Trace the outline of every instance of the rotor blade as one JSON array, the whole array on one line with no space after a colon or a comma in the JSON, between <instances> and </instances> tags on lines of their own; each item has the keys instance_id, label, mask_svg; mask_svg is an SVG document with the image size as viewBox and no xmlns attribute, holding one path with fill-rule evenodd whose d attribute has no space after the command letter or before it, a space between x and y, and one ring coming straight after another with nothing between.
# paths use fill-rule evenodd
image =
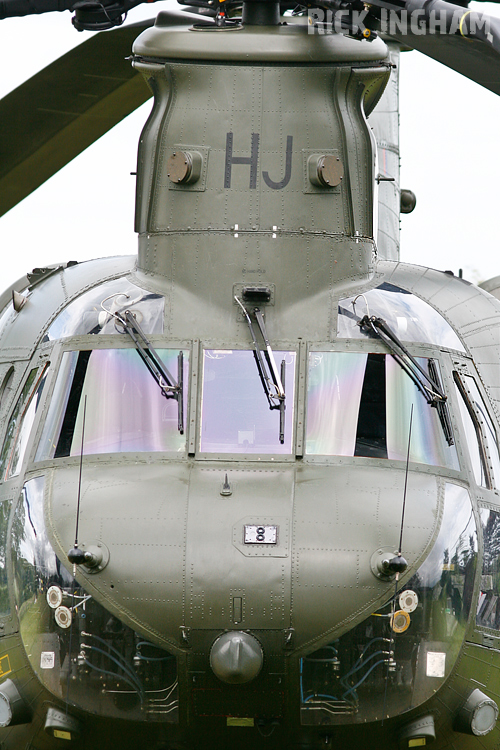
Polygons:
<instances>
[{"instance_id":1,"label":"rotor blade","mask_svg":"<svg viewBox=\"0 0 500 750\"><path fill-rule=\"evenodd\" d=\"M393 0L372 0L385 16L382 26L388 25L387 33L399 42L419 51L476 82L500 96L500 18L465 8L463 6L441 0ZM399 25L395 23L399 17Z\"/></svg>"},{"instance_id":2,"label":"rotor blade","mask_svg":"<svg viewBox=\"0 0 500 750\"><path fill-rule=\"evenodd\" d=\"M146 0L127 0L126 8L124 4L121 8L113 7L115 0L109 0L105 3L95 3L93 9L82 7L81 0L0 0L0 19L52 12L62 12L66 10L77 11L90 12L95 11L95 5L99 5L101 10L111 12L120 11L119 15L123 15L129 11ZM95 26L90 27L85 27L86 30L96 30ZM117 26L121 23L112 23L112 26Z\"/></svg>"},{"instance_id":3,"label":"rotor blade","mask_svg":"<svg viewBox=\"0 0 500 750\"><path fill-rule=\"evenodd\" d=\"M500 96L500 54L490 47L478 41L458 36L430 35L419 35L411 33L405 34L396 34L392 37L403 44L413 48L463 75L496 94Z\"/></svg>"},{"instance_id":4,"label":"rotor blade","mask_svg":"<svg viewBox=\"0 0 500 750\"><path fill-rule=\"evenodd\" d=\"M154 24L152 20L122 27L95 35L51 64L6 96L0 102L0 120L2 124L2 138L0 142L0 216L17 204L65 165L153 95L142 78L124 58L130 55L133 41L146 28Z\"/></svg>"},{"instance_id":5,"label":"rotor blade","mask_svg":"<svg viewBox=\"0 0 500 750\"><path fill-rule=\"evenodd\" d=\"M31 14L38 14L48 12L70 10L76 0L0 0L0 19L15 16L23 16Z\"/></svg>"}]
</instances>

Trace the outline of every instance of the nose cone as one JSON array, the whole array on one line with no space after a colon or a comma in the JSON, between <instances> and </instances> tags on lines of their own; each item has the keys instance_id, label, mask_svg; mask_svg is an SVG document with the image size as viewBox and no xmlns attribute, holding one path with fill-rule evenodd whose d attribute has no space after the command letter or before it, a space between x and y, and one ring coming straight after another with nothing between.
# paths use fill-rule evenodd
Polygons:
<instances>
[{"instance_id":1,"label":"nose cone","mask_svg":"<svg viewBox=\"0 0 500 750\"><path fill-rule=\"evenodd\" d=\"M214 673L221 681L231 684L243 684L251 681L259 674L263 663L263 652L260 644L255 637L247 633L238 631L224 633L214 642L210 654L210 664Z\"/></svg>"}]
</instances>

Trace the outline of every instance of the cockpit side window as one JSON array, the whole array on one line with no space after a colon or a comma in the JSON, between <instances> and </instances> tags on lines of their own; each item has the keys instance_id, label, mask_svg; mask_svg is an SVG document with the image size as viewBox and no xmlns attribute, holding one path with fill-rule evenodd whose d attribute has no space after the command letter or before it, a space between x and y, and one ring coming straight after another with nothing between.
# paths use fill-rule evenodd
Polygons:
<instances>
[{"instance_id":1,"label":"cockpit side window","mask_svg":"<svg viewBox=\"0 0 500 750\"><path fill-rule=\"evenodd\" d=\"M135 349L98 349L90 351L70 351L63 354L49 409L35 459L37 461L76 455L80 454L85 397L87 401L85 423L84 454L127 452L177 452L185 450L185 435L180 433L178 427L178 410L176 401L164 397L161 390ZM165 365L172 373L177 373L179 349L160 349L156 351ZM184 379L186 383L190 354L186 349L184 353ZM187 406L187 389L185 389L183 406Z\"/></svg>"},{"instance_id":2,"label":"cockpit side window","mask_svg":"<svg viewBox=\"0 0 500 750\"><path fill-rule=\"evenodd\" d=\"M14 377L15 368L12 364L8 369L4 376L0 385L0 410L2 410L8 401L11 393Z\"/></svg>"},{"instance_id":3,"label":"cockpit side window","mask_svg":"<svg viewBox=\"0 0 500 750\"><path fill-rule=\"evenodd\" d=\"M10 418L0 457L0 478L7 480L19 474L22 462L24 458L29 438L44 386L48 367L48 363L42 368L34 368L30 372Z\"/></svg>"},{"instance_id":4,"label":"cockpit side window","mask_svg":"<svg viewBox=\"0 0 500 750\"><path fill-rule=\"evenodd\" d=\"M481 508L480 513L483 536L483 564L476 618L477 625L493 629L500 630L500 513L489 509Z\"/></svg>"},{"instance_id":5,"label":"cockpit side window","mask_svg":"<svg viewBox=\"0 0 500 750\"><path fill-rule=\"evenodd\" d=\"M330 352L311 352L309 356L309 368L306 443L306 453L310 455L337 455L406 460L410 415L413 404L413 425L409 460L419 463L441 466L456 470L459 468L457 453L453 441L445 431L437 409L430 405L416 384L392 356L378 353ZM418 358L419 365L428 372L430 359ZM433 360L433 366L439 372L437 362Z\"/></svg>"},{"instance_id":6,"label":"cockpit side window","mask_svg":"<svg viewBox=\"0 0 500 750\"><path fill-rule=\"evenodd\" d=\"M500 479L500 459L495 428L487 410L474 378L469 375L459 373L455 371L453 374L458 396L459 406L476 483L488 489L498 488Z\"/></svg>"}]
</instances>

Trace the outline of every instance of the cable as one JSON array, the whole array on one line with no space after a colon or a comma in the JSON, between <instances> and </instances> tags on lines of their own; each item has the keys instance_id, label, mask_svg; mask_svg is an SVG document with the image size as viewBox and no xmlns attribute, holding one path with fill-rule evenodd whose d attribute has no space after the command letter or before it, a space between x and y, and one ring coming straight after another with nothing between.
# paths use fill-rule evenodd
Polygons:
<instances>
[{"instance_id":1,"label":"cable","mask_svg":"<svg viewBox=\"0 0 500 750\"><path fill-rule=\"evenodd\" d=\"M138 691L143 692L142 686L133 673L128 669L128 665L124 665L120 663L117 659L110 654L99 648L85 644L86 645L82 645L82 651L89 649L97 653L101 653L112 661L123 671L127 674L129 678L136 687Z\"/></svg>"},{"instance_id":2,"label":"cable","mask_svg":"<svg viewBox=\"0 0 500 750\"><path fill-rule=\"evenodd\" d=\"M306 698L303 702L306 703L313 698L321 698L329 700L338 701L338 698L324 694L323 694L317 693L319 694L312 694Z\"/></svg>"},{"instance_id":3,"label":"cable","mask_svg":"<svg viewBox=\"0 0 500 750\"><path fill-rule=\"evenodd\" d=\"M375 668L380 665L386 663L385 659L375 663L361 679L357 684L353 686L347 691L343 694L342 699L345 700L347 695L354 693L359 686L363 683Z\"/></svg>"},{"instance_id":4,"label":"cable","mask_svg":"<svg viewBox=\"0 0 500 750\"><path fill-rule=\"evenodd\" d=\"M117 674L107 670L100 668L88 661L89 660L85 658L84 663L91 668L99 672L114 678L124 681L131 686L138 695L141 703L143 703L144 699L142 694L135 686L131 681L122 675Z\"/></svg>"}]
</instances>

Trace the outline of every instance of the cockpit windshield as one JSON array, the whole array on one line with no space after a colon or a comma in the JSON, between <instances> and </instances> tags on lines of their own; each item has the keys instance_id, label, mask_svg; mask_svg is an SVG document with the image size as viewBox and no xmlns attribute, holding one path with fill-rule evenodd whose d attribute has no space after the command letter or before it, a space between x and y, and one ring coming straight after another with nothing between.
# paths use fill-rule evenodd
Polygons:
<instances>
[{"instance_id":1,"label":"cockpit windshield","mask_svg":"<svg viewBox=\"0 0 500 750\"><path fill-rule=\"evenodd\" d=\"M135 349L99 349L90 351L73 351L64 353L36 457L36 461L80 454L84 401L87 396L84 454L123 452L183 451L185 447L185 436L179 432L177 402L165 398ZM166 367L177 375L179 349L159 349L158 354ZM187 379L189 351L184 351L184 379ZM184 392L184 406L188 398Z\"/></svg>"},{"instance_id":2,"label":"cockpit windshield","mask_svg":"<svg viewBox=\"0 0 500 750\"><path fill-rule=\"evenodd\" d=\"M309 358L309 376L306 445L306 453L312 455L329 455L358 456L406 460L408 444L408 432L411 408L413 403L413 422L410 452L410 461L458 470L459 466L455 446L448 443L437 409L430 406L413 381L391 355L372 353L328 352L311 352ZM428 370L428 359L417 358L421 367Z\"/></svg>"}]
</instances>

